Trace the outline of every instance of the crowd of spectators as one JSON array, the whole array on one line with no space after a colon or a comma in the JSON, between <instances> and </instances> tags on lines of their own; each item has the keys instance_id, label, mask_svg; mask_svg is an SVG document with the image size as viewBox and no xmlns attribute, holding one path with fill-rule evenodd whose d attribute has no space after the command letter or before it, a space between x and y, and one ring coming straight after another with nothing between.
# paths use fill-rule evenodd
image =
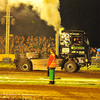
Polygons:
<instances>
[{"instance_id":1,"label":"crowd of spectators","mask_svg":"<svg viewBox=\"0 0 100 100\"><path fill-rule=\"evenodd\" d=\"M43 37L38 36L32 37L34 36L23 37L25 36L10 35L9 42L9 53L12 54L21 53L32 52L36 52L40 53L41 57L49 57L49 50L52 46L55 50L55 42L54 38L51 37L47 38L45 36ZM5 52L6 37L4 37L0 36L0 54L4 54ZM96 48L91 47L91 56L96 56L97 52L96 50L98 49Z\"/></svg>"},{"instance_id":2,"label":"crowd of spectators","mask_svg":"<svg viewBox=\"0 0 100 100\"><path fill-rule=\"evenodd\" d=\"M55 42L54 38L50 37L49 38L37 36L36 37L30 36L26 37L22 36L16 36L18 35L15 36L11 35L9 39L9 53L12 54L20 53L33 52L37 52L41 54L41 57L48 57L49 55L49 50L52 46L55 50ZM7 38L0 36L0 54L4 54L5 53L5 49L6 45L5 47L6 39Z\"/></svg>"}]
</instances>

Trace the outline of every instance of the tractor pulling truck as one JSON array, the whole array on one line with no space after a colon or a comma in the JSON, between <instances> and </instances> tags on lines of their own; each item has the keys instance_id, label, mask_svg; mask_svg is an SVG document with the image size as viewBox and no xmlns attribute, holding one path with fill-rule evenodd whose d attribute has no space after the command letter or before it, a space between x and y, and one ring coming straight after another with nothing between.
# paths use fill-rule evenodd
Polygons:
<instances>
[{"instance_id":1,"label":"tractor pulling truck","mask_svg":"<svg viewBox=\"0 0 100 100\"><path fill-rule=\"evenodd\" d=\"M62 28L57 32L55 37L57 38L55 40L56 44L56 53L57 57L56 70L65 70L67 72L76 72L81 68L79 67L86 66L87 66L87 69L90 65L90 48L88 38L86 35L87 34L83 31L75 30L64 31L64 29ZM24 54L24 57L20 57L18 54L15 58L14 62L16 66L18 69L19 70L23 71L38 70L47 70L47 65L48 59L43 59L39 58L39 53L35 52L28 52Z\"/></svg>"}]
</instances>

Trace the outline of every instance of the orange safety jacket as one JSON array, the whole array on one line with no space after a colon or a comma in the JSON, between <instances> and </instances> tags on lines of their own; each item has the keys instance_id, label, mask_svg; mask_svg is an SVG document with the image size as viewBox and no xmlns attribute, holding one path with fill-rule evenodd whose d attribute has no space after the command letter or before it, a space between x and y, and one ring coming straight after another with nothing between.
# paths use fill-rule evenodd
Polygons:
<instances>
[{"instance_id":1,"label":"orange safety jacket","mask_svg":"<svg viewBox=\"0 0 100 100\"><path fill-rule=\"evenodd\" d=\"M47 62L47 67L52 68L56 68L56 58L54 53L52 53L49 57L48 64Z\"/></svg>"}]
</instances>

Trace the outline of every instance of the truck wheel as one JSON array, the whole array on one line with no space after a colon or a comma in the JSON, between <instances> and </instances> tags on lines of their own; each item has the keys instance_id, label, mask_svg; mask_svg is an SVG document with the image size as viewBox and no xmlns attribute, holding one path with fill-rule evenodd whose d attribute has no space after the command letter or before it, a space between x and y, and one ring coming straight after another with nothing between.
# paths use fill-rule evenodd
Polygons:
<instances>
[{"instance_id":1,"label":"truck wheel","mask_svg":"<svg viewBox=\"0 0 100 100\"><path fill-rule=\"evenodd\" d=\"M20 61L18 65L18 70L23 71L30 71L31 69L31 64L27 61Z\"/></svg>"},{"instance_id":2,"label":"truck wheel","mask_svg":"<svg viewBox=\"0 0 100 100\"><path fill-rule=\"evenodd\" d=\"M75 62L73 61L67 61L66 63L65 61L64 67L66 72L76 72L77 70L77 66Z\"/></svg>"}]
</instances>

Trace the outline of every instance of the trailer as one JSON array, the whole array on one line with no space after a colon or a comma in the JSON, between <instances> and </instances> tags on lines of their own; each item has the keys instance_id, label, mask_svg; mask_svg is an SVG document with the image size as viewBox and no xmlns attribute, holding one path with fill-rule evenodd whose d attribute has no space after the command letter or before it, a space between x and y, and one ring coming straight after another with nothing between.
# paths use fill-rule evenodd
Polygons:
<instances>
[{"instance_id":1,"label":"trailer","mask_svg":"<svg viewBox=\"0 0 100 100\"><path fill-rule=\"evenodd\" d=\"M81 68L79 67L85 66L89 67L91 63L90 62L91 59L90 54L90 47L88 38L85 32L84 31L76 30L69 30L65 31L64 29L60 29L56 34L56 39L55 37L56 43L56 55L57 57L56 70L65 70L67 72L76 72ZM47 70L47 66L48 58L46 59L42 59L38 56L41 55L37 52L26 52L28 53L19 54L16 56L14 62L17 68L22 71L39 70Z\"/></svg>"}]
</instances>

